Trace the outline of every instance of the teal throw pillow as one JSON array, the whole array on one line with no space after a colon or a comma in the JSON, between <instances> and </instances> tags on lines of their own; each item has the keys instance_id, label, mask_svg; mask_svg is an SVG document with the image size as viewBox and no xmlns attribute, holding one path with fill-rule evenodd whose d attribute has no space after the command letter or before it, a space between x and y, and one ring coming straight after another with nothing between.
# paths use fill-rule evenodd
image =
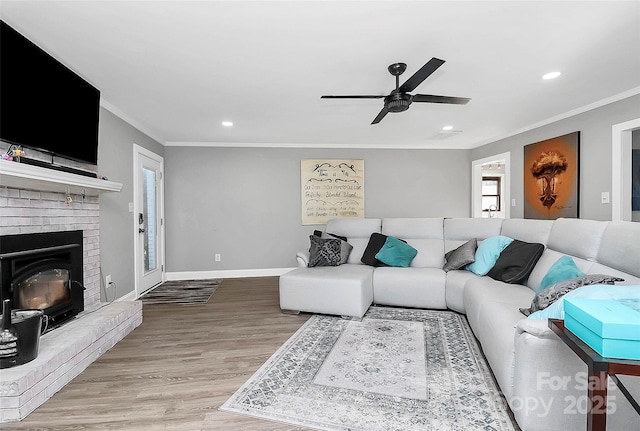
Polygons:
<instances>
[{"instance_id":1,"label":"teal throw pillow","mask_svg":"<svg viewBox=\"0 0 640 431\"><path fill-rule=\"evenodd\" d=\"M586 274L578 269L573 259L569 256L566 255L559 258L549 269L547 273L542 280L540 286L536 289L536 293L540 293L548 287L559 282L583 276Z\"/></svg>"},{"instance_id":2,"label":"teal throw pillow","mask_svg":"<svg viewBox=\"0 0 640 431\"><path fill-rule=\"evenodd\" d=\"M479 244L475 254L475 261L466 267L466 269L478 275L483 276L487 274L493 267L497 261L501 253L514 239L502 235L498 235L484 240Z\"/></svg>"},{"instance_id":3,"label":"teal throw pillow","mask_svg":"<svg viewBox=\"0 0 640 431\"><path fill-rule=\"evenodd\" d=\"M394 237L388 236L385 241L382 247L375 256L376 259L392 267L409 267L412 261L417 254L417 250L408 244Z\"/></svg>"}]
</instances>

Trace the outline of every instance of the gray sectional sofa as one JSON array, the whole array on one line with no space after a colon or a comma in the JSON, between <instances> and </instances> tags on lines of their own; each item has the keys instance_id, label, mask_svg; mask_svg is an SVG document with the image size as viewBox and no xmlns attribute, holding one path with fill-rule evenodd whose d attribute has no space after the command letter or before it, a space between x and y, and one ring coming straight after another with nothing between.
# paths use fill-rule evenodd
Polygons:
<instances>
[{"instance_id":1,"label":"gray sectional sofa","mask_svg":"<svg viewBox=\"0 0 640 431\"><path fill-rule=\"evenodd\" d=\"M609 290L607 286L589 286L610 295L623 288L623 295L640 292L640 223L599 221L580 219L536 220L520 219L425 218L333 219L325 226L325 232L346 237L353 248L346 263L338 266L308 267L309 252L303 250L297 254L298 268L280 276L280 305L283 310L330 314L361 318L371 304L432 309L450 309L465 315L512 410L518 424L523 431L552 430L586 430L585 387L586 365L550 330L546 319L526 318L519 309L529 307L543 278L556 260L563 255L570 255L584 274L606 274L624 279L619 285L628 286ZM444 272L445 254L474 238L480 241L500 235L530 243L544 244L544 251L524 284L510 284L485 276L479 276L465 269ZM360 260L373 232L401 238L419 252L407 268L364 265ZM640 418L616 386L610 384L609 401L613 409L607 417L608 430L640 430ZM640 377L618 376L636 400L640 400Z\"/></svg>"}]
</instances>

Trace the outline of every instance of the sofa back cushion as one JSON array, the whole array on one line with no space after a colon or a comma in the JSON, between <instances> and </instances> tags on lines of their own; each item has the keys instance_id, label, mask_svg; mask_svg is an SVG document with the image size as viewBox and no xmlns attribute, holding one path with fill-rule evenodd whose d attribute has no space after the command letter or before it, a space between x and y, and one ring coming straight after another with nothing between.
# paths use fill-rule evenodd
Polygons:
<instances>
[{"instance_id":1,"label":"sofa back cushion","mask_svg":"<svg viewBox=\"0 0 640 431\"><path fill-rule=\"evenodd\" d=\"M502 224L501 229L501 235L522 241L532 243L538 243L546 245L554 222L553 220L522 219L515 218L513 219L505 219Z\"/></svg>"},{"instance_id":2,"label":"sofa back cushion","mask_svg":"<svg viewBox=\"0 0 640 431\"><path fill-rule=\"evenodd\" d=\"M472 238L476 238L479 242L487 238L500 235L503 219L495 218L448 218L444 220L444 242L445 252L455 249Z\"/></svg>"},{"instance_id":3,"label":"sofa back cushion","mask_svg":"<svg viewBox=\"0 0 640 431\"><path fill-rule=\"evenodd\" d=\"M418 251L418 252L411 262L411 267L434 267L441 268L444 264L443 218L386 218L382 220L382 234L392 236L404 240L410 245Z\"/></svg>"},{"instance_id":4,"label":"sofa back cushion","mask_svg":"<svg viewBox=\"0 0 640 431\"><path fill-rule=\"evenodd\" d=\"M554 221L547 243L547 248L566 254L588 260L593 262L596 258L602 237L608 222L583 219L559 218Z\"/></svg>"},{"instance_id":5,"label":"sofa back cushion","mask_svg":"<svg viewBox=\"0 0 640 431\"><path fill-rule=\"evenodd\" d=\"M596 259L599 263L633 275L640 278L640 223L634 222L628 222L616 221L614 222L609 222L602 236Z\"/></svg>"},{"instance_id":6,"label":"sofa back cushion","mask_svg":"<svg viewBox=\"0 0 640 431\"><path fill-rule=\"evenodd\" d=\"M364 219L335 219L329 220L325 228L325 232L346 237L348 242L353 248L346 263L362 264L360 260L368 243L371 233L375 232L380 233L381 229L382 220L378 218L366 218Z\"/></svg>"}]
</instances>

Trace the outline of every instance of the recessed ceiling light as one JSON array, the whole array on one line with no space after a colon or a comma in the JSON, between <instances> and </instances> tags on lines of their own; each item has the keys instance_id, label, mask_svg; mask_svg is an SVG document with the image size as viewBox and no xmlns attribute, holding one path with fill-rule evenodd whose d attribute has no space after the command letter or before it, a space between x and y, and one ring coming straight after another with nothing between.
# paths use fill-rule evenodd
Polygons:
<instances>
[{"instance_id":1,"label":"recessed ceiling light","mask_svg":"<svg viewBox=\"0 0 640 431\"><path fill-rule=\"evenodd\" d=\"M221 124L226 127L231 127L233 126L233 122L229 121L223 121Z\"/></svg>"},{"instance_id":2,"label":"recessed ceiling light","mask_svg":"<svg viewBox=\"0 0 640 431\"><path fill-rule=\"evenodd\" d=\"M444 131L448 131L453 130L453 126L449 125L442 127L443 132Z\"/></svg>"},{"instance_id":3,"label":"recessed ceiling light","mask_svg":"<svg viewBox=\"0 0 640 431\"><path fill-rule=\"evenodd\" d=\"M542 78L545 80L555 79L561 75L561 72L557 71L553 72L551 72L544 75L543 76Z\"/></svg>"}]
</instances>

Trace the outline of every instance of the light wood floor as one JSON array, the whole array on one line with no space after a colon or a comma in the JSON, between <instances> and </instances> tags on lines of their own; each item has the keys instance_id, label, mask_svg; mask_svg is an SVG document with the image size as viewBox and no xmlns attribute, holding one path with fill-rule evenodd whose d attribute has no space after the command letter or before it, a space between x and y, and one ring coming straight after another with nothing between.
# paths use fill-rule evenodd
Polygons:
<instances>
[{"instance_id":1,"label":"light wood floor","mask_svg":"<svg viewBox=\"0 0 640 431\"><path fill-rule=\"evenodd\" d=\"M294 426L260 420L217 410L309 317L308 313L295 316L282 314L279 308L277 276L260 278L225 279L206 305L145 305L143 309L143 323L60 391L20 423L0 424L2 430L154 430L253 430L303 430Z\"/></svg>"}]
</instances>

